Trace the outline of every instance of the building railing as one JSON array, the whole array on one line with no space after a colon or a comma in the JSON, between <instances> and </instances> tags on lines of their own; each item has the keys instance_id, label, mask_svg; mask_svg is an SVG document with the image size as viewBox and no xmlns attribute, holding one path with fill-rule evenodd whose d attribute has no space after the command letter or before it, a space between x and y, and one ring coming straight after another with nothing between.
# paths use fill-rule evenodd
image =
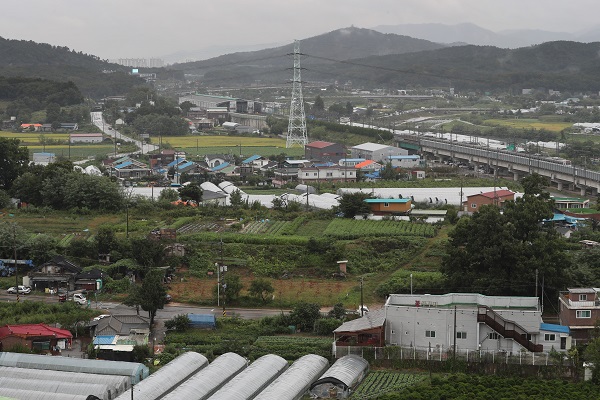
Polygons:
<instances>
[{"instance_id":1,"label":"building railing","mask_svg":"<svg viewBox=\"0 0 600 400\"><path fill-rule=\"evenodd\" d=\"M589 301L575 301L571 300L568 294L568 292L564 292L559 294L560 299L570 308L589 308L600 307L600 299L597 299Z\"/></svg>"},{"instance_id":2,"label":"building railing","mask_svg":"<svg viewBox=\"0 0 600 400\"><path fill-rule=\"evenodd\" d=\"M480 350L456 349L456 356L451 348L441 349L443 348L401 347L397 346L375 347L347 346L338 347L334 345L333 350L333 355L338 358L351 354L360 356L369 360L412 360L435 361L449 361L454 360L466 362L473 362L507 364L532 365L553 365L574 366L572 359L568 358L565 353L553 352L531 352L527 351L513 352L498 350Z\"/></svg>"}]
</instances>

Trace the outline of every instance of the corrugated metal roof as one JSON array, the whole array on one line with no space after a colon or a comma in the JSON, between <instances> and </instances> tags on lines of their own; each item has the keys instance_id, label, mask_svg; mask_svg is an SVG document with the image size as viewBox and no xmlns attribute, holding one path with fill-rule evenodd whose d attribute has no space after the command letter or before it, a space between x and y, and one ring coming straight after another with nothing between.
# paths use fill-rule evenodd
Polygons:
<instances>
[{"instance_id":1,"label":"corrugated metal roof","mask_svg":"<svg viewBox=\"0 0 600 400\"><path fill-rule=\"evenodd\" d=\"M212 168L211 171L214 172L221 170L225 168L230 165L228 162L225 162L217 166Z\"/></svg>"},{"instance_id":2,"label":"corrugated metal roof","mask_svg":"<svg viewBox=\"0 0 600 400\"><path fill-rule=\"evenodd\" d=\"M131 165L134 163L131 161L127 161L114 167L116 169L120 169Z\"/></svg>"},{"instance_id":3,"label":"corrugated metal roof","mask_svg":"<svg viewBox=\"0 0 600 400\"><path fill-rule=\"evenodd\" d=\"M369 365L367 361L361 357L356 355L348 355L339 359L315 382L311 386L311 392L320 392L318 386L322 384L326 385L333 383L337 385L340 383L344 385L346 389L353 387L362 380L368 370Z\"/></svg>"},{"instance_id":4,"label":"corrugated metal roof","mask_svg":"<svg viewBox=\"0 0 600 400\"><path fill-rule=\"evenodd\" d=\"M259 159L263 157L260 155L253 155L242 161L242 164L247 164L254 161Z\"/></svg>"},{"instance_id":5,"label":"corrugated metal roof","mask_svg":"<svg viewBox=\"0 0 600 400\"><path fill-rule=\"evenodd\" d=\"M328 147L332 145L335 145L335 143L323 141L316 141L307 144L306 147L319 148L323 148Z\"/></svg>"},{"instance_id":6,"label":"corrugated metal roof","mask_svg":"<svg viewBox=\"0 0 600 400\"><path fill-rule=\"evenodd\" d=\"M334 330L334 332L354 332L371 329L383 326L385 319L385 312L384 308L379 310L376 310L366 313L363 317L350 321L343 323L341 326Z\"/></svg>"},{"instance_id":7,"label":"corrugated metal roof","mask_svg":"<svg viewBox=\"0 0 600 400\"><path fill-rule=\"evenodd\" d=\"M96 336L93 341L94 346L95 345L108 345L112 344L115 340L116 336L114 335L99 335L101 336Z\"/></svg>"}]
</instances>

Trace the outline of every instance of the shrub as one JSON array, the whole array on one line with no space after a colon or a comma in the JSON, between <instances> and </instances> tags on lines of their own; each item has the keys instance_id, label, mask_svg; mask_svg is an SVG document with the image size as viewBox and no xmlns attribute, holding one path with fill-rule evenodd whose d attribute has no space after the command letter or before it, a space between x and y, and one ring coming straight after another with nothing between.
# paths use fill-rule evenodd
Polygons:
<instances>
[{"instance_id":1,"label":"shrub","mask_svg":"<svg viewBox=\"0 0 600 400\"><path fill-rule=\"evenodd\" d=\"M189 326L190 320L187 314L180 314L164 322L165 328L169 330L174 330L178 332L182 332L186 330Z\"/></svg>"}]
</instances>

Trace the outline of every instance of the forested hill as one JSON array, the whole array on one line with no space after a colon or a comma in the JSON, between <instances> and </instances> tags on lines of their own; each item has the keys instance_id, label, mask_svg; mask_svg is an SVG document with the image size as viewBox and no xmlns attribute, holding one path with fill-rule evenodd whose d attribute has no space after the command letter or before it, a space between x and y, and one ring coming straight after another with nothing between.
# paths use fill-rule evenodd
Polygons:
<instances>
[{"instance_id":1,"label":"forested hill","mask_svg":"<svg viewBox=\"0 0 600 400\"><path fill-rule=\"evenodd\" d=\"M341 80L349 80L371 86L378 86L404 88L417 85L429 87L454 87L461 90L476 89L482 90L511 89L519 91L523 88L541 88L568 91L600 91L600 58L600 43L586 43L557 41L511 50L488 46L460 46L409 54L366 58L345 63L338 63L330 67L328 74L335 75Z\"/></svg>"},{"instance_id":2,"label":"forested hill","mask_svg":"<svg viewBox=\"0 0 600 400\"><path fill-rule=\"evenodd\" d=\"M430 41L393 34L385 34L367 29L349 27L301 40L300 45L300 52L304 55L301 64L307 68L331 64L331 60L344 60L393 54L401 54L419 51L438 49L445 46ZM178 64L169 69L180 70L190 73L206 74L207 80L232 79L237 81L246 79L250 81L263 79L271 81L283 80L288 81L290 73L288 69L293 66L292 55L295 45L291 43L284 46L256 51L229 54L202 61Z\"/></svg>"},{"instance_id":3,"label":"forested hill","mask_svg":"<svg viewBox=\"0 0 600 400\"><path fill-rule=\"evenodd\" d=\"M30 41L5 39L0 37L0 76L15 77L41 78L65 82L70 81L74 82L84 95L88 97L99 98L105 96L126 93L132 86L143 82L138 78L128 75L124 67L101 60L97 57L63 47Z\"/></svg>"}]
</instances>

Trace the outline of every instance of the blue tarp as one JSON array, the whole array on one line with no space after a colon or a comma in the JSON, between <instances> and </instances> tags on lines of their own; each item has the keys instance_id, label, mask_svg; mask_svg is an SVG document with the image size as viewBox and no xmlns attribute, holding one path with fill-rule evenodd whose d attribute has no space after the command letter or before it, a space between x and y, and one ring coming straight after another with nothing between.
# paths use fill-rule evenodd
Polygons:
<instances>
[{"instance_id":1,"label":"blue tarp","mask_svg":"<svg viewBox=\"0 0 600 400\"><path fill-rule=\"evenodd\" d=\"M115 338L115 335L99 335L94 338L93 344L96 345L108 345L112 344Z\"/></svg>"},{"instance_id":2,"label":"blue tarp","mask_svg":"<svg viewBox=\"0 0 600 400\"><path fill-rule=\"evenodd\" d=\"M230 165L228 162L225 162L211 169L212 172L215 172L223 169Z\"/></svg>"},{"instance_id":3,"label":"blue tarp","mask_svg":"<svg viewBox=\"0 0 600 400\"><path fill-rule=\"evenodd\" d=\"M129 166L133 164L133 162L129 161L127 161L114 167L115 169L119 169Z\"/></svg>"},{"instance_id":4,"label":"blue tarp","mask_svg":"<svg viewBox=\"0 0 600 400\"><path fill-rule=\"evenodd\" d=\"M561 333L570 334L570 331L568 326L556 325L558 324L541 323L540 326L540 330Z\"/></svg>"},{"instance_id":5,"label":"blue tarp","mask_svg":"<svg viewBox=\"0 0 600 400\"><path fill-rule=\"evenodd\" d=\"M190 327L209 328L216 328L216 317L212 314L196 314L189 313L188 316L190 320Z\"/></svg>"}]
</instances>

